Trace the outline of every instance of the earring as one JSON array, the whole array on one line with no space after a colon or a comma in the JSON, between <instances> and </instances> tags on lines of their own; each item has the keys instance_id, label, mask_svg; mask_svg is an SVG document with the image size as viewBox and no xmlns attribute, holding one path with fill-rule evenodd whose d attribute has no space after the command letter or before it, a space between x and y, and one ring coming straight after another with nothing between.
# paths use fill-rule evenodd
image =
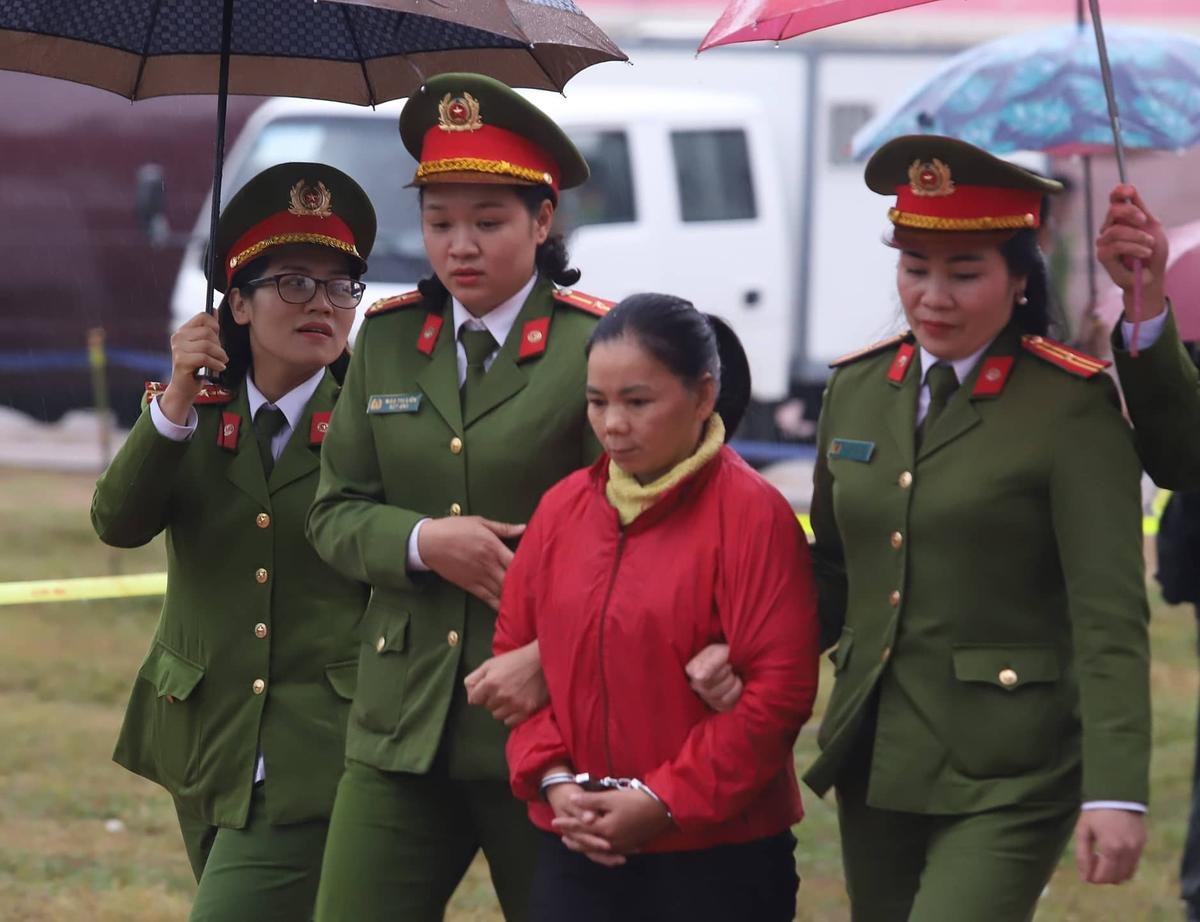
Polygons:
<instances>
[{"instance_id":1,"label":"earring","mask_svg":"<svg viewBox=\"0 0 1200 922\"><path fill-rule=\"evenodd\" d=\"M1023 293L1016 299L1016 304L1019 306L1024 306L1028 305L1028 297Z\"/></svg>"}]
</instances>

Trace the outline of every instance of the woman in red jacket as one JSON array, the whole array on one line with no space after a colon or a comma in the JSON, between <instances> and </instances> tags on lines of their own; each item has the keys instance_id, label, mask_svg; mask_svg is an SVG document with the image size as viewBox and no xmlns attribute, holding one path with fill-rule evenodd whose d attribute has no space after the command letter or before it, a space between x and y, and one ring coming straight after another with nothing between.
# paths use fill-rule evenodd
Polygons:
<instances>
[{"instance_id":1,"label":"woman in red jacket","mask_svg":"<svg viewBox=\"0 0 1200 922\"><path fill-rule=\"evenodd\" d=\"M528 805L532 822L545 832L532 900L537 921L792 920L797 885L790 828L803 814L791 755L794 739L811 710L817 683L817 629L814 586L806 541L786 500L723 443L740 418L750 393L748 364L734 333L682 300L662 295L635 295L602 318L588 344L589 421L607 453L591 467L573 474L546 493L529 525L506 580L493 647L500 654L538 639L551 703L513 730L507 748L513 790ZM733 709L715 714L693 693L683 667L702 647L724 641L745 688Z\"/></svg>"}]
</instances>

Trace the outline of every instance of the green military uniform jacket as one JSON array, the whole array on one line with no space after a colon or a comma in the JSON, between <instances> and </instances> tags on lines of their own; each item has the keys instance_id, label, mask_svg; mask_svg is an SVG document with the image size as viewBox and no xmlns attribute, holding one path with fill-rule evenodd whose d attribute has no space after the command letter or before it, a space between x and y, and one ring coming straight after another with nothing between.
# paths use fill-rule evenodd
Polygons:
<instances>
[{"instance_id":1,"label":"green military uniform jacket","mask_svg":"<svg viewBox=\"0 0 1200 922\"><path fill-rule=\"evenodd\" d=\"M308 521L309 535L321 556L346 576L372 585L370 602L360 630L359 682L347 739L347 757L384 770L426 773L441 750L449 776L464 779L506 779L505 727L482 708L466 705L462 677L491 656L495 612L480 600L432 573L410 573L407 568L407 542L414 526L421 518L463 514L512 523L526 523L546 489L600 454L586 418L585 343L606 303L571 293L559 293L543 278L532 290L482 382L485 397L465 420L461 412L452 303L426 304L417 292L376 306L363 324L323 454L320 487Z\"/></svg>"},{"instance_id":2,"label":"green military uniform jacket","mask_svg":"<svg viewBox=\"0 0 1200 922\"><path fill-rule=\"evenodd\" d=\"M1132 357L1126 349L1120 323L1114 330L1112 340L1115 363L1135 432L1137 447L1147 472L1161 488L1191 490L1200 489L1200 374L1180 340L1173 314L1169 311L1161 336L1148 348L1140 350L1138 357Z\"/></svg>"},{"instance_id":3,"label":"green military uniform jacket","mask_svg":"<svg viewBox=\"0 0 1200 922\"><path fill-rule=\"evenodd\" d=\"M1111 382L1099 364L1039 338L1023 340L1012 326L1002 332L949 402L918 452L914 450L915 414L922 375L911 335L868 353L833 373L820 422L812 515L824 640L833 643L836 682L818 737L823 752L804 778L820 795L836 783L858 736L873 695L879 701L866 802L873 807L929 814L961 814L1021 803L1111 800L1147 803L1150 738L1147 619L1141 542L1140 467Z\"/></svg>"},{"instance_id":4,"label":"green military uniform jacket","mask_svg":"<svg viewBox=\"0 0 1200 922\"><path fill-rule=\"evenodd\" d=\"M273 823L284 824L328 817L344 761L344 735L355 684L357 644L352 631L366 604L367 587L326 567L304 537L304 521L317 484L324 425L319 415L333 409L339 385L328 370L266 481L244 389L219 402L197 406L199 424L190 441L174 442L157 433L147 409L98 483L92 505L92 521L102 541L119 547L140 546L166 530L168 588L154 641L138 673L113 757L119 764L167 788L189 812L214 825L239 828L246 824L259 747L265 760L267 816Z\"/></svg>"}]
</instances>

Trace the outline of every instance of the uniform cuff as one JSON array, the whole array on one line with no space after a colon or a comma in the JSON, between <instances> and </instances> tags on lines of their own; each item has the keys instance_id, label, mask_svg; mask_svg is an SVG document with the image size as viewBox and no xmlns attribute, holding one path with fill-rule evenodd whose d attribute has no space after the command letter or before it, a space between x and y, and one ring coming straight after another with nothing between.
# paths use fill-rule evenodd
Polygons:
<instances>
[{"instance_id":1,"label":"uniform cuff","mask_svg":"<svg viewBox=\"0 0 1200 922\"><path fill-rule=\"evenodd\" d=\"M1164 330L1168 315L1169 309L1156 316L1142 321L1138 330L1136 347L1139 351L1147 349L1156 343ZM1121 327L1122 337L1127 350L1133 348L1134 323L1129 321L1121 320Z\"/></svg>"},{"instance_id":2,"label":"uniform cuff","mask_svg":"<svg viewBox=\"0 0 1200 922\"><path fill-rule=\"evenodd\" d=\"M1148 809L1146 805L1134 802L1116 801L1090 801L1082 804L1081 810L1085 811L1102 809L1119 810L1141 813L1147 813Z\"/></svg>"},{"instance_id":3,"label":"uniform cuff","mask_svg":"<svg viewBox=\"0 0 1200 922\"><path fill-rule=\"evenodd\" d=\"M159 434L170 441L181 442L189 440L196 430L198 423L198 414L194 406L189 407L188 413L185 424L181 426L173 422L165 416L159 405L159 398L155 397L150 403L150 416L155 429Z\"/></svg>"},{"instance_id":4,"label":"uniform cuff","mask_svg":"<svg viewBox=\"0 0 1200 922\"><path fill-rule=\"evenodd\" d=\"M428 572L431 568L422 560L419 550L418 540L420 530L429 519L424 517L416 523L410 533L407 546L407 567L410 571L419 572Z\"/></svg>"}]
</instances>

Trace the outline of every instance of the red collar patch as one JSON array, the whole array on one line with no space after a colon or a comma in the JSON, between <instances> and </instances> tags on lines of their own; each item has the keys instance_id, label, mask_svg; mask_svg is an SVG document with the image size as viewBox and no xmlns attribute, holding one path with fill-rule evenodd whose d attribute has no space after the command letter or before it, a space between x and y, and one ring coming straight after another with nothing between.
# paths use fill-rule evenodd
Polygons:
<instances>
[{"instance_id":1,"label":"red collar patch","mask_svg":"<svg viewBox=\"0 0 1200 922\"><path fill-rule=\"evenodd\" d=\"M444 322L441 314L428 313L417 342L417 350L428 356L431 355L437 342L439 334Z\"/></svg>"},{"instance_id":2,"label":"red collar patch","mask_svg":"<svg viewBox=\"0 0 1200 922\"><path fill-rule=\"evenodd\" d=\"M219 447L227 451L236 452L238 444L240 426L242 419L240 415L232 412L222 412L221 420L217 435L217 443Z\"/></svg>"},{"instance_id":3,"label":"red collar patch","mask_svg":"<svg viewBox=\"0 0 1200 922\"><path fill-rule=\"evenodd\" d=\"M309 444L312 446L317 446L322 444L328 431L331 415L331 411L321 411L313 413L311 420L309 438Z\"/></svg>"},{"instance_id":4,"label":"red collar patch","mask_svg":"<svg viewBox=\"0 0 1200 922\"><path fill-rule=\"evenodd\" d=\"M1014 360L1012 356L996 356L985 359L972 392L972 397L990 397L999 395L1003 390L1010 375Z\"/></svg>"},{"instance_id":5,"label":"red collar patch","mask_svg":"<svg viewBox=\"0 0 1200 922\"><path fill-rule=\"evenodd\" d=\"M902 343L898 349L894 359L887 373L888 380L894 384L901 384L913 362L913 357L916 351L915 346L911 343Z\"/></svg>"},{"instance_id":6,"label":"red collar patch","mask_svg":"<svg viewBox=\"0 0 1200 922\"><path fill-rule=\"evenodd\" d=\"M518 356L518 361L523 361L541 355L545 350L547 346L550 317L545 317L529 321L523 326Z\"/></svg>"}]
</instances>

